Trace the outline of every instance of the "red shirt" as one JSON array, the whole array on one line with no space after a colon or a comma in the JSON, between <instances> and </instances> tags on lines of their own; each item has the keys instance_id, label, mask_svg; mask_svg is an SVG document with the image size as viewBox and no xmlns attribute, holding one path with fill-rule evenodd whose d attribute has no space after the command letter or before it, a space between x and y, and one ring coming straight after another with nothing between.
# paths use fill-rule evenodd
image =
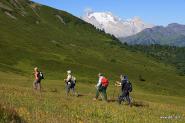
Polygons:
<instances>
[{"instance_id":1,"label":"red shirt","mask_svg":"<svg viewBox=\"0 0 185 123\"><path fill-rule=\"evenodd\" d=\"M36 80L38 80L38 72L34 72L35 81Z\"/></svg>"}]
</instances>

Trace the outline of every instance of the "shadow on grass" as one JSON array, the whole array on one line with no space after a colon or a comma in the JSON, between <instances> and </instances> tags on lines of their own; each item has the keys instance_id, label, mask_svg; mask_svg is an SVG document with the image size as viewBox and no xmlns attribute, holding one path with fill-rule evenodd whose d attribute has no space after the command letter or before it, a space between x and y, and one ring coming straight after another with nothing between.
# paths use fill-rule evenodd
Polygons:
<instances>
[{"instance_id":1,"label":"shadow on grass","mask_svg":"<svg viewBox=\"0 0 185 123\"><path fill-rule=\"evenodd\" d=\"M118 102L118 100L116 99L109 99L108 102Z\"/></svg>"},{"instance_id":2,"label":"shadow on grass","mask_svg":"<svg viewBox=\"0 0 185 123\"><path fill-rule=\"evenodd\" d=\"M88 95L83 94L79 94L78 92L77 97L83 97Z\"/></svg>"},{"instance_id":3,"label":"shadow on grass","mask_svg":"<svg viewBox=\"0 0 185 123\"><path fill-rule=\"evenodd\" d=\"M141 101L133 101L131 104L131 106L138 107L149 107L149 104L145 102ZM108 102L111 103L115 103L113 102L118 103L118 99L109 99ZM126 105L128 105L128 102L124 102L126 101L122 102L123 103Z\"/></svg>"},{"instance_id":4,"label":"shadow on grass","mask_svg":"<svg viewBox=\"0 0 185 123\"><path fill-rule=\"evenodd\" d=\"M132 104L132 106L139 107L149 107L149 104L141 101L133 101Z\"/></svg>"}]
</instances>

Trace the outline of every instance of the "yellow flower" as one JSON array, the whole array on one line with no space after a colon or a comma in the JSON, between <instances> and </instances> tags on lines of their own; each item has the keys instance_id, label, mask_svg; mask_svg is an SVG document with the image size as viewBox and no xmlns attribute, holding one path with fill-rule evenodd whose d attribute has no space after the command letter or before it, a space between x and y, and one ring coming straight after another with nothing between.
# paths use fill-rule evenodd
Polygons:
<instances>
[{"instance_id":1,"label":"yellow flower","mask_svg":"<svg viewBox=\"0 0 185 123\"><path fill-rule=\"evenodd\" d=\"M24 107L21 107L17 109L18 114L22 117L29 119L30 115L29 111Z\"/></svg>"}]
</instances>

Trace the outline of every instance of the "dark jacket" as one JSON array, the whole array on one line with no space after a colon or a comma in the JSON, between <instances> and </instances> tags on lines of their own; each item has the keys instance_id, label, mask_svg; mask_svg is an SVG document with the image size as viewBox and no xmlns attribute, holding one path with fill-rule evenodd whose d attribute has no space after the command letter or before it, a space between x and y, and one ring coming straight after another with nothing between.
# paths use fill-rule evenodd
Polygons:
<instances>
[{"instance_id":1,"label":"dark jacket","mask_svg":"<svg viewBox=\"0 0 185 123\"><path fill-rule=\"evenodd\" d=\"M126 92L129 90L129 86L128 81L127 79L123 79L121 82L121 87L122 93L123 91Z\"/></svg>"}]
</instances>

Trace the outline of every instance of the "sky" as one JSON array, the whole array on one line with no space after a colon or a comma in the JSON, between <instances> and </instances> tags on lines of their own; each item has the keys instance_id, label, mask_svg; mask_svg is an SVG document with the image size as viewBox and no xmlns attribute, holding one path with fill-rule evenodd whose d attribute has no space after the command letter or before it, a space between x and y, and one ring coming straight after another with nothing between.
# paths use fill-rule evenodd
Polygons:
<instances>
[{"instance_id":1,"label":"sky","mask_svg":"<svg viewBox=\"0 0 185 123\"><path fill-rule=\"evenodd\" d=\"M51 6L51 7L66 11L76 16L80 17L84 15L85 14L85 10L90 9L94 11L95 12L110 12L114 15L123 19L129 19L135 17L139 17L144 21L151 24L167 26L170 23L176 23L185 24L185 0L33 0L33 1L46 5Z\"/></svg>"}]
</instances>

